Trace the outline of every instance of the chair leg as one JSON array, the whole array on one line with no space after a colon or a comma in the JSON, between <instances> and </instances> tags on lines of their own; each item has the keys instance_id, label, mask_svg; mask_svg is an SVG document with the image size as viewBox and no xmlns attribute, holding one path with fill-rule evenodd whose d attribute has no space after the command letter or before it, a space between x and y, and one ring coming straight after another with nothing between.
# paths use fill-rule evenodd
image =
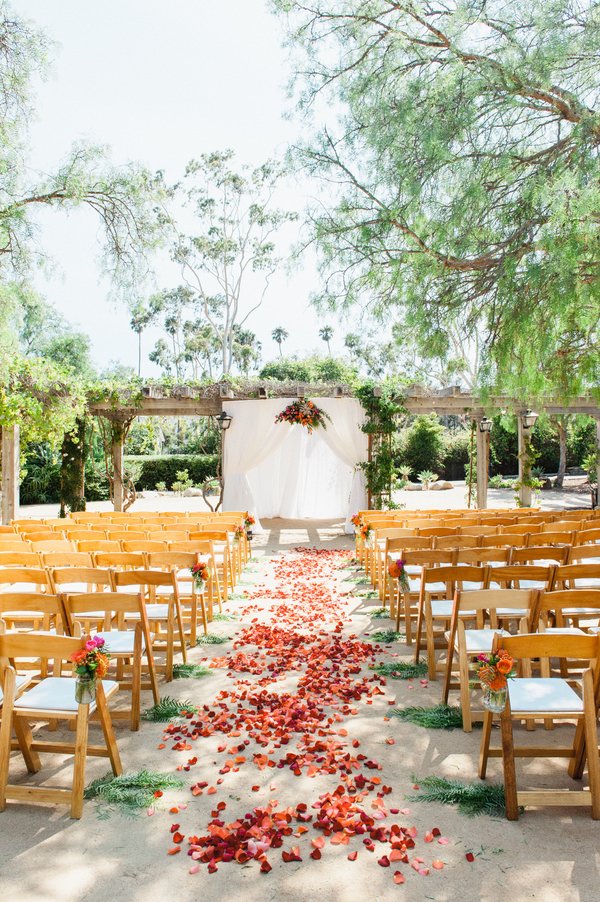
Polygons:
<instances>
[{"instance_id":1,"label":"chair leg","mask_svg":"<svg viewBox=\"0 0 600 902\"><path fill-rule=\"evenodd\" d=\"M130 727L131 731L138 731L140 724L141 692L141 676L142 654L142 635L141 624L137 624L134 637L134 651L132 661L132 677L131 700L131 718Z\"/></svg>"},{"instance_id":2,"label":"chair leg","mask_svg":"<svg viewBox=\"0 0 600 902\"><path fill-rule=\"evenodd\" d=\"M485 780L487 769L487 765L489 757L489 751L493 718L492 712L486 710L484 713L482 737L480 746L479 767L479 777Z\"/></svg>"},{"instance_id":3,"label":"chair leg","mask_svg":"<svg viewBox=\"0 0 600 902\"><path fill-rule=\"evenodd\" d=\"M75 752L74 756L73 779L71 798L71 818L80 819L83 812L83 795L85 783L85 768L88 739L88 727L89 705L79 704L76 722Z\"/></svg>"},{"instance_id":4,"label":"chair leg","mask_svg":"<svg viewBox=\"0 0 600 902\"><path fill-rule=\"evenodd\" d=\"M592 818L596 820L600 819L600 758L598 754L598 735L592 671L588 670L584 673L583 681L584 715L585 741L588 764L588 769L591 799Z\"/></svg>"},{"instance_id":5,"label":"chair leg","mask_svg":"<svg viewBox=\"0 0 600 902\"><path fill-rule=\"evenodd\" d=\"M460 695L462 712L463 728L463 732L472 732L472 723L471 696L469 684L469 661L466 654L460 652L459 661ZM452 656L449 651L449 666L446 671L448 683L451 675L451 668Z\"/></svg>"},{"instance_id":6,"label":"chair leg","mask_svg":"<svg viewBox=\"0 0 600 902\"><path fill-rule=\"evenodd\" d=\"M413 641L412 620L410 591L402 593L404 608L406 642L406 644L411 645Z\"/></svg>"},{"instance_id":7,"label":"chair leg","mask_svg":"<svg viewBox=\"0 0 600 902\"><path fill-rule=\"evenodd\" d=\"M187 661L187 649L183 627L183 623L181 611L181 607L179 601L175 601L175 612L181 648L182 659L185 664Z\"/></svg>"},{"instance_id":8,"label":"chair leg","mask_svg":"<svg viewBox=\"0 0 600 902\"><path fill-rule=\"evenodd\" d=\"M31 747L33 740L32 732L28 722L18 716L14 716L14 724L15 733L29 773L37 773L41 768L41 762L38 753Z\"/></svg>"},{"instance_id":9,"label":"chair leg","mask_svg":"<svg viewBox=\"0 0 600 902\"><path fill-rule=\"evenodd\" d=\"M505 797L506 816L508 820L515 821L519 819L519 810L517 796L516 771L515 765L512 720L509 703L500 716L501 726L502 751Z\"/></svg>"},{"instance_id":10,"label":"chair leg","mask_svg":"<svg viewBox=\"0 0 600 902\"><path fill-rule=\"evenodd\" d=\"M0 724L0 811L4 811L6 806L6 791L11 750L11 739L14 701L16 692L15 687L15 671L11 668L6 668L5 673L3 693L2 718Z\"/></svg>"},{"instance_id":11,"label":"chair leg","mask_svg":"<svg viewBox=\"0 0 600 902\"><path fill-rule=\"evenodd\" d=\"M165 671L165 678L167 682L171 682L173 678L173 657L174 651L173 647L174 639L174 630L173 615L171 611L167 625L167 637Z\"/></svg>"},{"instance_id":12,"label":"chair leg","mask_svg":"<svg viewBox=\"0 0 600 902\"><path fill-rule=\"evenodd\" d=\"M418 663L420 659L422 636L423 608L423 600L420 596L419 601L419 606L417 620L415 643L415 648L414 659L415 663Z\"/></svg>"},{"instance_id":13,"label":"chair leg","mask_svg":"<svg viewBox=\"0 0 600 902\"><path fill-rule=\"evenodd\" d=\"M103 689L99 684L96 699L98 714L112 770L115 776L122 774L123 769L111 719Z\"/></svg>"},{"instance_id":14,"label":"chair leg","mask_svg":"<svg viewBox=\"0 0 600 902\"><path fill-rule=\"evenodd\" d=\"M202 617L202 621L204 634L206 636L208 633L207 615L206 608L204 592L199 596Z\"/></svg>"},{"instance_id":15,"label":"chair leg","mask_svg":"<svg viewBox=\"0 0 600 902\"><path fill-rule=\"evenodd\" d=\"M435 654L435 643L433 617L432 619L431 610L426 608L425 614L426 632L426 646L428 670L428 676L431 681L437 680L437 674ZM425 604L427 607L427 600Z\"/></svg>"}]
</instances>

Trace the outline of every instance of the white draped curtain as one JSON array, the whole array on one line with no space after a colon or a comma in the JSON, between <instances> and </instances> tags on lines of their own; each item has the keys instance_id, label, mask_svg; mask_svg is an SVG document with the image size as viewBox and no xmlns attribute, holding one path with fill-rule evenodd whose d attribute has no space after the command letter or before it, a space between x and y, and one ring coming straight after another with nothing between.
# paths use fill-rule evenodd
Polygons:
<instances>
[{"instance_id":1,"label":"white draped curtain","mask_svg":"<svg viewBox=\"0 0 600 902\"><path fill-rule=\"evenodd\" d=\"M363 408L356 399L319 398L316 402L331 418L326 429L317 429L310 436L304 427L283 423L275 424L275 418L294 398L229 402L227 409L233 419L225 437L224 468L224 510L249 510L257 520L256 529L260 532L260 517L279 517L298 519L345 517L347 531L351 532L350 516L367 505L364 475L356 466L367 458L367 438L360 427L364 420Z\"/></svg>"}]
</instances>

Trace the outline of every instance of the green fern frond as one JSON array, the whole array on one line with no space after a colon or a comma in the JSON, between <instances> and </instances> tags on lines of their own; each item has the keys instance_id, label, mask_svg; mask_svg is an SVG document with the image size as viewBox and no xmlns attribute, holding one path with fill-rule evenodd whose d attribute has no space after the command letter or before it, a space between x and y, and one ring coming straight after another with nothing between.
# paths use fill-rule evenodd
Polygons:
<instances>
[{"instance_id":1,"label":"green fern frond","mask_svg":"<svg viewBox=\"0 0 600 902\"><path fill-rule=\"evenodd\" d=\"M206 635L203 634L198 637L196 641L196 645L204 645L223 644L229 641L229 637L220 636L220 635L209 633Z\"/></svg>"},{"instance_id":2,"label":"green fern frond","mask_svg":"<svg viewBox=\"0 0 600 902\"><path fill-rule=\"evenodd\" d=\"M370 668L380 675L394 679L401 679L406 680L425 677L429 671L426 662L401 662L389 662L372 665Z\"/></svg>"},{"instance_id":3,"label":"green fern frond","mask_svg":"<svg viewBox=\"0 0 600 902\"><path fill-rule=\"evenodd\" d=\"M222 613L216 612L218 613L213 614L213 622L225 622L236 621L240 618L233 614Z\"/></svg>"},{"instance_id":4,"label":"green fern frond","mask_svg":"<svg viewBox=\"0 0 600 902\"><path fill-rule=\"evenodd\" d=\"M143 720L155 722L166 722L181 716L182 711L192 712L197 713L199 709L196 705L186 700L179 700L165 695L158 703L145 711L142 715Z\"/></svg>"},{"instance_id":5,"label":"green fern frond","mask_svg":"<svg viewBox=\"0 0 600 902\"><path fill-rule=\"evenodd\" d=\"M431 707L422 707L414 706L401 709L397 707L391 711L391 715L425 728L451 730L463 727L462 709L457 706L449 706L442 703Z\"/></svg>"},{"instance_id":6,"label":"green fern frond","mask_svg":"<svg viewBox=\"0 0 600 902\"><path fill-rule=\"evenodd\" d=\"M382 607L369 612L369 616L373 619L390 619L390 614L389 609Z\"/></svg>"},{"instance_id":7,"label":"green fern frond","mask_svg":"<svg viewBox=\"0 0 600 902\"><path fill-rule=\"evenodd\" d=\"M468 816L473 816L483 814L494 817L505 815L505 793L503 784L489 784L481 782L465 783L455 780L449 780L443 777L431 776L417 782L420 787L420 791L417 795L409 797L414 801L438 802L449 805L457 805L460 812Z\"/></svg>"},{"instance_id":8,"label":"green fern frond","mask_svg":"<svg viewBox=\"0 0 600 902\"><path fill-rule=\"evenodd\" d=\"M379 630L371 634L367 637L369 641L385 644L387 644L398 641L404 640L405 636L402 634L391 629Z\"/></svg>"},{"instance_id":9,"label":"green fern frond","mask_svg":"<svg viewBox=\"0 0 600 902\"><path fill-rule=\"evenodd\" d=\"M148 771L144 769L130 774L125 774L115 777L111 772L95 780L86 787L84 794L85 799L95 799L103 806L101 810L104 819L110 814L110 808L118 808L124 813L132 814L149 807L155 802L155 792L164 790L184 787L184 781L170 774Z\"/></svg>"},{"instance_id":10,"label":"green fern frond","mask_svg":"<svg viewBox=\"0 0 600 902\"><path fill-rule=\"evenodd\" d=\"M189 678L198 679L211 673L212 672L210 668L204 665L189 663L173 664L173 679L187 679Z\"/></svg>"}]
</instances>

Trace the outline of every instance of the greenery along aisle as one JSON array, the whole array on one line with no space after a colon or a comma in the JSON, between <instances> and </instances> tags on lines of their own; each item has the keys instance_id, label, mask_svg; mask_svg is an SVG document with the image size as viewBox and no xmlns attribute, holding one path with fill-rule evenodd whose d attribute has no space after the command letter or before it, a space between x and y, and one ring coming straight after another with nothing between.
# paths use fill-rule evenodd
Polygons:
<instances>
[{"instance_id":1,"label":"greenery along aisle","mask_svg":"<svg viewBox=\"0 0 600 902\"><path fill-rule=\"evenodd\" d=\"M275 579L246 593L251 602L241 614L252 621L237 635L232 652L211 660L212 669L226 671L231 684L219 692L213 705L206 704L166 727L160 747L185 755L185 770L194 769L190 804L177 814L182 823L172 824L168 854L188 853L190 875L205 867L212 874L224 865L254 863L263 874L289 863L328 858L331 865L342 854L350 863L366 855L366 866L389 868L389 882L398 884L445 868L437 846L449 843L436 828L421 832L394 819L401 812L389 801L394 792L380 762L362 751L364 733L351 722L368 711L367 706L381 706L388 722L383 678L366 669L380 651L376 645L364 642L348 632L347 594L333 587L349 557L348 552L300 549L268 565ZM194 802L204 795L215 796L210 822L199 823ZM290 781L295 798L284 803L276 798L286 781L283 772L299 779ZM254 806L237 796L250 786L257 798ZM203 778L196 776L205 763ZM382 743L395 744L381 735Z\"/></svg>"}]
</instances>

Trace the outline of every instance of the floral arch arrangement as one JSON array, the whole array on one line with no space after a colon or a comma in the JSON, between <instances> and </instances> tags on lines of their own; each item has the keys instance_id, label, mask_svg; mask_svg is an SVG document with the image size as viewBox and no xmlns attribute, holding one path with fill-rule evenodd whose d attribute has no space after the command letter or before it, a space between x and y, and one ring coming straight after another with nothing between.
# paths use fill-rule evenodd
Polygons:
<instances>
[{"instance_id":1,"label":"floral arch arrangement","mask_svg":"<svg viewBox=\"0 0 600 902\"><path fill-rule=\"evenodd\" d=\"M275 419L275 423L286 422L291 425L298 424L306 428L310 435L315 428L326 428L326 421L331 419L328 415L313 402L309 400L297 400L286 407Z\"/></svg>"}]
</instances>

